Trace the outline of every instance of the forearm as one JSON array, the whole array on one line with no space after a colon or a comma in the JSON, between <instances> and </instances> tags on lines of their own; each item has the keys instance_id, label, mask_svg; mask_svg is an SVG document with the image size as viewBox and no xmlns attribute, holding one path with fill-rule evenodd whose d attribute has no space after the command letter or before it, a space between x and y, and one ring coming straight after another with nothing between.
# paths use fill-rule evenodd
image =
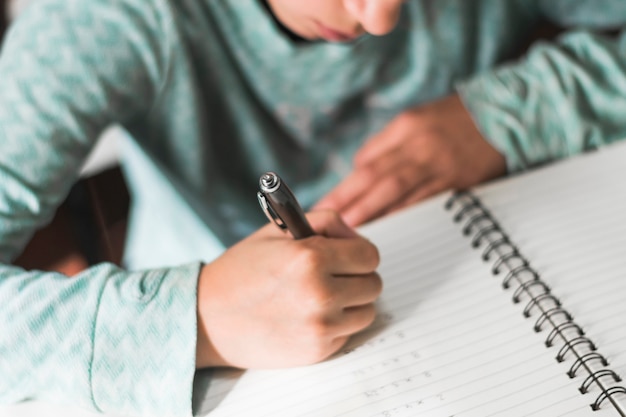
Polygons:
<instances>
[{"instance_id":1,"label":"forearm","mask_svg":"<svg viewBox=\"0 0 626 417\"><path fill-rule=\"evenodd\" d=\"M189 415L191 411L191 394L195 363L196 319L196 289L199 264L194 263L176 268L127 273L109 264L96 266L72 278L50 273L28 272L4 265L0 270L0 322L4 323L0 343L0 365L2 377L0 381L0 401L5 403L37 398L75 404L105 412L134 415Z\"/></svg>"},{"instance_id":2,"label":"forearm","mask_svg":"<svg viewBox=\"0 0 626 417\"><path fill-rule=\"evenodd\" d=\"M104 0L41 0L30 6L9 30L0 54L0 261L0 370L0 402L12 402L32 398L47 398L119 414L146 415L189 415L191 411L191 387L195 365L197 264L168 269L128 273L110 265L98 265L71 279L58 274L25 271L8 265L20 251L34 230L48 220L73 183L79 168L99 134L110 123L142 120L158 97L163 84L169 42L165 1L120 0L114 3Z\"/></svg>"},{"instance_id":3,"label":"forearm","mask_svg":"<svg viewBox=\"0 0 626 417\"><path fill-rule=\"evenodd\" d=\"M43 0L27 8L12 26L0 51L0 142L3 148L0 157L0 262L9 262L21 249L35 229L48 221L73 184L84 161L103 129L112 123L143 122L163 87L169 44L169 28L160 23L170 21L161 15L164 2L156 1L149 5L137 0L122 0L118 3L96 0L90 2L54 0ZM113 36L122 30L125 35L121 37Z\"/></svg>"},{"instance_id":4,"label":"forearm","mask_svg":"<svg viewBox=\"0 0 626 417\"><path fill-rule=\"evenodd\" d=\"M486 138L506 156L509 171L514 171L583 151L583 150L626 137L626 122L622 119L626 106L626 33L614 39L582 32L568 34L554 44L540 44L532 48L526 57L518 62L499 68L492 72L480 75L457 86L463 101Z\"/></svg>"}]
</instances>

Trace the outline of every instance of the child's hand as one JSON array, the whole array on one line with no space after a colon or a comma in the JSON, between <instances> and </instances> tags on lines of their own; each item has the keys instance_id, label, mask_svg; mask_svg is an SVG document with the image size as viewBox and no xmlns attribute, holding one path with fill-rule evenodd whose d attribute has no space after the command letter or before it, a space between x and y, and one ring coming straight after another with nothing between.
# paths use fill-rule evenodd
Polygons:
<instances>
[{"instance_id":1,"label":"child's hand","mask_svg":"<svg viewBox=\"0 0 626 417\"><path fill-rule=\"evenodd\" d=\"M408 110L396 117L386 128L369 140L355 156L353 172L317 204L316 208L335 209L349 225L354 226L414 203L439 192L450 188L463 189L504 174L506 170L505 159L481 135L457 95L430 104Z\"/></svg>"},{"instance_id":2,"label":"child's hand","mask_svg":"<svg viewBox=\"0 0 626 417\"><path fill-rule=\"evenodd\" d=\"M374 302L382 290L381 280L375 270L379 262L379 255L375 246L357 234L340 220L336 213L321 211L307 216L318 236L297 240L282 232L272 223L229 249L219 258L202 269L198 285L198 326L197 367L216 366L232 366L244 368L272 368L309 364L323 360L339 349L350 335L365 328L375 319Z\"/></svg>"}]
</instances>

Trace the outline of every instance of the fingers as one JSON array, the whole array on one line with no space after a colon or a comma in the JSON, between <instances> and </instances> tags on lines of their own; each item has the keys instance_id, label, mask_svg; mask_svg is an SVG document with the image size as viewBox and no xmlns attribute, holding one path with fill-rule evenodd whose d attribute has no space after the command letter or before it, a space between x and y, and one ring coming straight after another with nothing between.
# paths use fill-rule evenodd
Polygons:
<instances>
[{"instance_id":1,"label":"fingers","mask_svg":"<svg viewBox=\"0 0 626 417\"><path fill-rule=\"evenodd\" d=\"M325 210L311 213L306 215L317 235L302 240L294 240L278 229L275 225L269 224L260 229L253 237L259 240L278 237L282 239L281 259L284 266L290 266L292 270L297 270L299 275L322 275L326 276L367 274L373 272L378 267L380 260L378 249L371 242L357 234L353 229L346 225L336 212Z\"/></svg>"},{"instance_id":2,"label":"fingers","mask_svg":"<svg viewBox=\"0 0 626 417\"><path fill-rule=\"evenodd\" d=\"M348 308L344 309L340 317L340 319L333 327L333 333L338 337L351 335L363 330L373 323L376 316L376 306L371 302L370 304Z\"/></svg>"},{"instance_id":3,"label":"fingers","mask_svg":"<svg viewBox=\"0 0 626 417\"><path fill-rule=\"evenodd\" d=\"M324 333L328 332L332 334L330 343L323 348L323 353L318 355L311 363L319 361L327 358L344 346L350 336L363 330L372 324L376 317L376 309L374 304L370 304L362 306L346 308L341 314L339 319L334 324L325 326Z\"/></svg>"},{"instance_id":4,"label":"fingers","mask_svg":"<svg viewBox=\"0 0 626 417\"><path fill-rule=\"evenodd\" d=\"M444 181L437 181L436 179L432 179L425 182L419 187L414 190L401 201L387 211L386 214L391 213L421 201L427 198L445 190L448 188L448 184Z\"/></svg>"},{"instance_id":5,"label":"fingers","mask_svg":"<svg viewBox=\"0 0 626 417\"><path fill-rule=\"evenodd\" d=\"M356 167L366 165L376 160L379 156L391 151L401 145L405 138L407 129L403 126L404 120L402 114L389 123L385 128L375 135L368 139L365 143L354 156L354 163Z\"/></svg>"},{"instance_id":6,"label":"fingers","mask_svg":"<svg viewBox=\"0 0 626 417\"><path fill-rule=\"evenodd\" d=\"M326 204L327 201L332 201L346 223L351 226L356 226L380 216L399 204L414 192L432 180L432 172L423 165L409 159L398 149L381 156L374 162L365 166L356 168L354 172L329 195L320 205Z\"/></svg>"},{"instance_id":7,"label":"fingers","mask_svg":"<svg viewBox=\"0 0 626 417\"><path fill-rule=\"evenodd\" d=\"M306 214L307 218L317 234L334 238L354 238L359 236L358 233L344 222L337 212L329 210L320 210Z\"/></svg>"},{"instance_id":8,"label":"fingers","mask_svg":"<svg viewBox=\"0 0 626 417\"><path fill-rule=\"evenodd\" d=\"M326 276L370 274L378 267L380 260L378 249L369 241L361 237L336 239L319 236L314 236L296 242L289 263L301 271L307 271L311 274L321 274Z\"/></svg>"},{"instance_id":9,"label":"fingers","mask_svg":"<svg viewBox=\"0 0 626 417\"><path fill-rule=\"evenodd\" d=\"M383 285L381 278L377 273L370 273L370 274L358 276L345 276L335 277L332 284L336 293L341 298L339 302L344 308L365 305L374 302L380 295L382 291Z\"/></svg>"},{"instance_id":10,"label":"fingers","mask_svg":"<svg viewBox=\"0 0 626 417\"><path fill-rule=\"evenodd\" d=\"M312 266L327 265L326 271L332 275L342 275L363 274L373 272L377 267L380 261L380 256L375 245L362 237L346 224L336 212L330 211L318 211L307 215L314 229L320 236L315 236L301 241L301 245L309 245Z\"/></svg>"},{"instance_id":11,"label":"fingers","mask_svg":"<svg viewBox=\"0 0 626 417\"><path fill-rule=\"evenodd\" d=\"M340 212L347 207L362 194L366 192L370 185L369 179L359 171L353 171L332 190L317 203L313 208L313 210L329 209Z\"/></svg>"},{"instance_id":12,"label":"fingers","mask_svg":"<svg viewBox=\"0 0 626 417\"><path fill-rule=\"evenodd\" d=\"M373 273L356 277L333 277L328 285L319 291L314 291L310 293L309 303L303 305L309 307L309 323L313 323L319 333L325 333L331 338L352 334L370 325L375 317L375 310L374 303L381 293L382 289L382 281L377 273Z\"/></svg>"},{"instance_id":13,"label":"fingers","mask_svg":"<svg viewBox=\"0 0 626 417\"><path fill-rule=\"evenodd\" d=\"M383 176L376 181L369 184L367 191L361 192L350 201L343 203L339 209L340 215L347 225L354 227L381 216L418 202L449 188L448 184L435 176L424 171L417 173L416 167L402 166L394 172ZM346 198L345 194L340 198ZM323 201L320 205L326 205Z\"/></svg>"},{"instance_id":14,"label":"fingers","mask_svg":"<svg viewBox=\"0 0 626 417\"><path fill-rule=\"evenodd\" d=\"M329 208L338 211L346 221L345 213L346 209L357 204L359 200L363 195L372 193L372 187L385 177L395 175L399 166L405 166L405 170L412 165L406 164L402 154L398 148L377 156L375 160L368 164L355 167L354 171L350 174L314 207L314 209ZM352 226L360 223L346 222ZM403 177L408 176L404 172Z\"/></svg>"},{"instance_id":15,"label":"fingers","mask_svg":"<svg viewBox=\"0 0 626 417\"><path fill-rule=\"evenodd\" d=\"M356 200L360 195L367 193L376 176L393 168L392 161L389 155L395 154L405 137L402 116L390 123L387 127L367 141L356 154L354 158L355 170L349 175L316 205L313 209L332 209L340 212Z\"/></svg>"},{"instance_id":16,"label":"fingers","mask_svg":"<svg viewBox=\"0 0 626 417\"><path fill-rule=\"evenodd\" d=\"M422 171L419 166L408 164L403 164L398 166L394 171L385 173L376 181L372 183L368 192L363 194L349 206L340 213L348 225L356 226L385 214L391 208L398 205L409 196L412 191L418 189L430 180L428 174Z\"/></svg>"}]
</instances>

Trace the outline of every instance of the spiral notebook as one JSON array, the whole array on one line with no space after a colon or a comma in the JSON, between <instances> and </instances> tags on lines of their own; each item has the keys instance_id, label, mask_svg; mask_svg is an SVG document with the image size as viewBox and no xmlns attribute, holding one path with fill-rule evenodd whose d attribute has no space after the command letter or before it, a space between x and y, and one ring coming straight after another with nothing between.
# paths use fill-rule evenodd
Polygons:
<instances>
[{"instance_id":1,"label":"spiral notebook","mask_svg":"<svg viewBox=\"0 0 626 417\"><path fill-rule=\"evenodd\" d=\"M370 329L352 338L348 345L329 360L312 366L282 370L256 371L219 371L212 375L197 374L195 403L199 414L212 416L419 417L504 416L626 416L626 314L626 145L618 144L459 194L440 196L362 228L362 232L378 245L383 259L379 270L385 285L376 322Z\"/></svg>"}]
</instances>

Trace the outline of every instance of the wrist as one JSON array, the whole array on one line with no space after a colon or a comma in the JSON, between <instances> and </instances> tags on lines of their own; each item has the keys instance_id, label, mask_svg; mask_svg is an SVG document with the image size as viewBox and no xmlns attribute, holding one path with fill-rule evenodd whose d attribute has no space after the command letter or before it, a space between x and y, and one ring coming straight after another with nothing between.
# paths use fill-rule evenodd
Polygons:
<instances>
[{"instance_id":1,"label":"wrist","mask_svg":"<svg viewBox=\"0 0 626 417\"><path fill-rule=\"evenodd\" d=\"M211 273L210 264L205 264L201 267L198 279L197 302L196 310L197 312L197 331L196 354L196 368L219 367L229 365L225 359L219 353L216 349L211 340L210 335L207 329L206 318L207 303L209 298L210 291Z\"/></svg>"}]
</instances>

